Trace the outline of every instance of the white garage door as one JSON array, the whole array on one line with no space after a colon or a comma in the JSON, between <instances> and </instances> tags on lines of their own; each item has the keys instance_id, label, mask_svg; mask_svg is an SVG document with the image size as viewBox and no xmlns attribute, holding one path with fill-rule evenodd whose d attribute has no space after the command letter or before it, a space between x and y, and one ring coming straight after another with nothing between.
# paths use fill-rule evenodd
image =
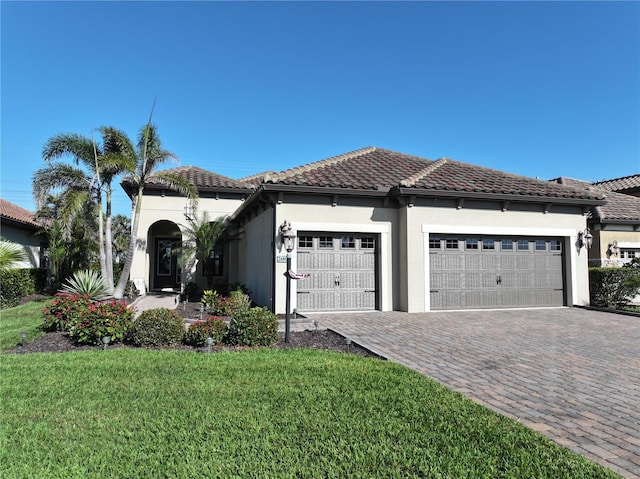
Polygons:
<instances>
[{"instance_id":1,"label":"white garage door","mask_svg":"<svg viewBox=\"0 0 640 479\"><path fill-rule=\"evenodd\" d=\"M558 238L490 237L469 237L430 235L429 244L431 309L460 309L558 306L565 305L562 240Z\"/></svg>"},{"instance_id":2,"label":"white garage door","mask_svg":"<svg viewBox=\"0 0 640 479\"><path fill-rule=\"evenodd\" d=\"M370 235L363 235L320 233L298 233L297 272L310 274L308 278L297 281L297 309L301 312L323 311L374 310L376 306L376 264L377 238Z\"/></svg>"}]
</instances>

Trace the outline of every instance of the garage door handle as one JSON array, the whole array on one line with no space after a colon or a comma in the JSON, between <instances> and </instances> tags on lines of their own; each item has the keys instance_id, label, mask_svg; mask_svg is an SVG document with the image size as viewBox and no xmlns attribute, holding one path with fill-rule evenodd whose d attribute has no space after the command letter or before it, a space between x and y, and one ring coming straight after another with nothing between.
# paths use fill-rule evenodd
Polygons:
<instances>
[{"instance_id":1,"label":"garage door handle","mask_svg":"<svg viewBox=\"0 0 640 479\"><path fill-rule=\"evenodd\" d=\"M498 285L500 285L502 281L502 280L500 275L497 276L497 281L496 281Z\"/></svg>"},{"instance_id":2,"label":"garage door handle","mask_svg":"<svg viewBox=\"0 0 640 479\"><path fill-rule=\"evenodd\" d=\"M340 276L338 275L337 274L334 278L334 285L336 286L340 286Z\"/></svg>"}]
</instances>

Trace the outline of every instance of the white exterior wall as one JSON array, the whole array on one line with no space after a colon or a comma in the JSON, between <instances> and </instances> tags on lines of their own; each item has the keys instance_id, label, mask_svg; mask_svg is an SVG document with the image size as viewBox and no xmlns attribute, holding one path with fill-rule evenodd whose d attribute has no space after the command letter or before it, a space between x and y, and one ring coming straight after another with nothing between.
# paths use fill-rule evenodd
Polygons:
<instances>
[{"instance_id":1,"label":"white exterior wall","mask_svg":"<svg viewBox=\"0 0 640 479\"><path fill-rule=\"evenodd\" d=\"M130 276L131 280L135 282L142 280L145 285L145 291L149 290L150 261L149 252L152 245L147 244L149 230L154 223L164 220L174 222L182 231L186 221L184 214L184 209L187 199L183 197L166 195L168 196L147 196L143 197L135 251ZM198 209L199 215L206 211L210 220L215 220L221 216L227 216L237 209L243 201L239 199L235 200L226 199L200 198ZM191 272L195 272L195 264Z\"/></svg>"},{"instance_id":2,"label":"white exterior wall","mask_svg":"<svg viewBox=\"0 0 640 479\"><path fill-rule=\"evenodd\" d=\"M566 269L565 284L567 291L567 304L572 305L589 305L588 268L587 249L577 250L577 232L586 228L586 218L578 214L547 213L532 211L517 211L483 210L468 208L446 208L412 207L407 214L408 269L407 312L430 311L429 258L429 234L437 233L442 234L503 235L544 236L563 237Z\"/></svg>"},{"instance_id":3,"label":"white exterior wall","mask_svg":"<svg viewBox=\"0 0 640 479\"><path fill-rule=\"evenodd\" d=\"M240 247L240 260L238 265L241 272L239 280L247 286L251 292L252 300L258 305L270 307L272 298L272 291L271 287L273 279L272 274L273 270L272 263L274 259L272 249L276 239L273 234L273 209L267 209L244 226L244 238Z\"/></svg>"}]
</instances>

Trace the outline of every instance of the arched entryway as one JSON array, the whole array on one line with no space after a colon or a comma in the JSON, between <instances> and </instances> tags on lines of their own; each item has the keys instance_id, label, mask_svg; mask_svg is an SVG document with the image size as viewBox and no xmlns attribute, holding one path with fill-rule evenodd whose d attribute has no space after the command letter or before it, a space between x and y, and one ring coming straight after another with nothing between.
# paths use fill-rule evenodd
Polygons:
<instances>
[{"instance_id":1,"label":"arched entryway","mask_svg":"<svg viewBox=\"0 0 640 479\"><path fill-rule=\"evenodd\" d=\"M154 223L149 229L148 235L149 255L149 286L151 291L171 290L180 291L181 279L181 272L178 263L178 256L177 252L181 244L181 233L179 228L175 223L165 220Z\"/></svg>"}]
</instances>

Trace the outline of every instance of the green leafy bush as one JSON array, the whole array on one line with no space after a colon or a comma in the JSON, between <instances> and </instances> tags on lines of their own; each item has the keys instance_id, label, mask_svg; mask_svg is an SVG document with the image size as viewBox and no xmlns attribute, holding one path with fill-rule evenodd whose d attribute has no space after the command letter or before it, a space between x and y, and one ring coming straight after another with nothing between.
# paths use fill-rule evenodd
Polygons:
<instances>
[{"instance_id":1,"label":"green leafy bush","mask_svg":"<svg viewBox=\"0 0 640 479\"><path fill-rule=\"evenodd\" d=\"M67 279L67 283L61 288L62 292L74 294L72 293L88 296L95 300L101 300L109 297L109 288L99 272L91 270L81 270L74 273L72 277Z\"/></svg>"},{"instance_id":2,"label":"green leafy bush","mask_svg":"<svg viewBox=\"0 0 640 479\"><path fill-rule=\"evenodd\" d=\"M97 345L101 344L103 336L109 336L112 343L122 341L127 331L133 323L134 315L134 311L128 308L125 301L111 300L106 301L92 302L88 307L87 314L83 317L82 321L76 324L68 333L77 344L92 344Z\"/></svg>"},{"instance_id":3,"label":"green leafy bush","mask_svg":"<svg viewBox=\"0 0 640 479\"><path fill-rule=\"evenodd\" d=\"M178 344L182 342L185 332L183 319L177 311L163 308L154 309L143 311L139 317L134 321L132 326L126 334L125 341L139 347L153 347Z\"/></svg>"},{"instance_id":4,"label":"green leafy bush","mask_svg":"<svg viewBox=\"0 0 640 479\"><path fill-rule=\"evenodd\" d=\"M275 314L264 308L255 307L244 311L240 311L232 316L225 341L229 344L235 345L258 346L269 346L277 342L279 338L278 331L278 322Z\"/></svg>"},{"instance_id":5,"label":"green leafy bush","mask_svg":"<svg viewBox=\"0 0 640 479\"><path fill-rule=\"evenodd\" d=\"M88 296L68 293L58 293L50 305L43 309L43 329L49 331L60 331L67 332L72 339L78 344L101 344L102 337L110 336L112 342L120 342L133 322L134 311L128 308L125 302L116 300L94 301Z\"/></svg>"},{"instance_id":6,"label":"green leafy bush","mask_svg":"<svg viewBox=\"0 0 640 479\"><path fill-rule=\"evenodd\" d=\"M68 332L81 322L88 315L89 306L93 302L90 297L77 294L61 293L57 293L51 304L43 309L44 318L43 319L43 329L46 331L61 331Z\"/></svg>"},{"instance_id":7,"label":"green leafy bush","mask_svg":"<svg viewBox=\"0 0 640 479\"><path fill-rule=\"evenodd\" d=\"M22 298L36 292L36 284L35 280L36 274L30 269L8 269L4 270L0 270L0 308L3 309L15 306L19 303Z\"/></svg>"},{"instance_id":8,"label":"green leafy bush","mask_svg":"<svg viewBox=\"0 0 640 479\"><path fill-rule=\"evenodd\" d=\"M218 306L220 295L214 290L205 290L202 295L201 300L204 310L213 314L217 314L217 304Z\"/></svg>"},{"instance_id":9,"label":"green leafy bush","mask_svg":"<svg viewBox=\"0 0 640 479\"><path fill-rule=\"evenodd\" d=\"M634 267L616 268L590 268L589 273L591 300L591 305L596 306L619 309L627 305L633 297L640 293L640 269Z\"/></svg>"},{"instance_id":10,"label":"green leafy bush","mask_svg":"<svg viewBox=\"0 0 640 479\"><path fill-rule=\"evenodd\" d=\"M197 321L190 326L185 336L185 343L195 347L201 347L206 345L206 339L210 336L213 340L213 344L221 344L227 331L227 325L223 318L213 316L207 318L203 321Z\"/></svg>"}]
</instances>

